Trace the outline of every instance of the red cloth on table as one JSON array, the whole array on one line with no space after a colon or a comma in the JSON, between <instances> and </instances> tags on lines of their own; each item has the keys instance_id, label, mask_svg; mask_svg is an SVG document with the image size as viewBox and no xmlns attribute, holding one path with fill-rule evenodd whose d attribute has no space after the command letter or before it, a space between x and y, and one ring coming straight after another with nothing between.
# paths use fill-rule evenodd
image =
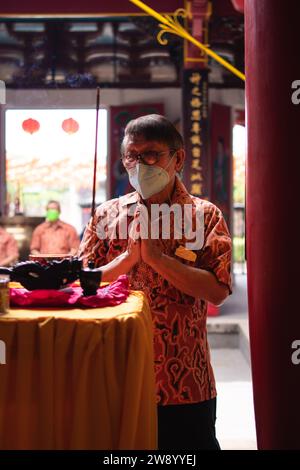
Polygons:
<instances>
[{"instance_id":1,"label":"red cloth on table","mask_svg":"<svg viewBox=\"0 0 300 470\"><path fill-rule=\"evenodd\" d=\"M129 286L128 277L125 275L120 275L117 280L108 285L99 288L96 295L84 297L82 294L82 287L70 287L59 290L39 290L29 291L23 288L10 288L10 305L13 307L57 307L83 307L94 308L119 305L126 300L129 294Z\"/></svg>"}]
</instances>

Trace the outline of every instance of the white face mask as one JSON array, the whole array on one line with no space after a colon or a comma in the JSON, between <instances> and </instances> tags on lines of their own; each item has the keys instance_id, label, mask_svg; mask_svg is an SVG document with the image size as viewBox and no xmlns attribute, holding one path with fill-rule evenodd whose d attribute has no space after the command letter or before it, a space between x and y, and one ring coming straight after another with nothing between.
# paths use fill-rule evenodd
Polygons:
<instances>
[{"instance_id":1,"label":"white face mask","mask_svg":"<svg viewBox=\"0 0 300 470\"><path fill-rule=\"evenodd\" d=\"M138 163L132 168L128 169L129 180L131 184L142 197L143 199L147 199L163 190L166 187L170 180L170 177L166 169L160 167L155 165L146 165L142 163ZM170 160L166 168L168 168L171 162L174 155L173 155Z\"/></svg>"}]
</instances>

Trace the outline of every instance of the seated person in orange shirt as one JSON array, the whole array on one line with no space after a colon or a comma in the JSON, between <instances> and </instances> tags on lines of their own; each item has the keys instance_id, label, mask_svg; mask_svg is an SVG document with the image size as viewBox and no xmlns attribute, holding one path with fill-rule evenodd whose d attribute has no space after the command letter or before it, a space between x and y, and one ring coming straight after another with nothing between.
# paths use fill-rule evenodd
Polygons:
<instances>
[{"instance_id":1,"label":"seated person in orange shirt","mask_svg":"<svg viewBox=\"0 0 300 470\"><path fill-rule=\"evenodd\" d=\"M0 226L0 266L9 266L13 264L17 261L19 255L17 243L13 236L8 233L4 228Z\"/></svg>"},{"instance_id":2,"label":"seated person in orange shirt","mask_svg":"<svg viewBox=\"0 0 300 470\"><path fill-rule=\"evenodd\" d=\"M61 211L59 201L52 200L48 202L46 209L46 221L36 227L33 233L30 247L32 255L43 254L76 254L79 246L79 238L75 229L72 225L62 222L59 218Z\"/></svg>"}]
</instances>

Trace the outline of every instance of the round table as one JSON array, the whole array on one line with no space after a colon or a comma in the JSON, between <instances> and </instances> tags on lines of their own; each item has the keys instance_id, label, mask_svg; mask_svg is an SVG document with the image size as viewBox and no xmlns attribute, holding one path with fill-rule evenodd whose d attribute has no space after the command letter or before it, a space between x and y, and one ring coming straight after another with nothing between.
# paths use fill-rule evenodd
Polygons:
<instances>
[{"instance_id":1,"label":"round table","mask_svg":"<svg viewBox=\"0 0 300 470\"><path fill-rule=\"evenodd\" d=\"M0 316L0 339L5 343L6 355L6 364L0 364L0 449L155 449L157 445L157 423L154 370L152 321L149 306L142 292L132 290L127 301L118 306L93 309L12 309L6 314Z\"/></svg>"}]
</instances>

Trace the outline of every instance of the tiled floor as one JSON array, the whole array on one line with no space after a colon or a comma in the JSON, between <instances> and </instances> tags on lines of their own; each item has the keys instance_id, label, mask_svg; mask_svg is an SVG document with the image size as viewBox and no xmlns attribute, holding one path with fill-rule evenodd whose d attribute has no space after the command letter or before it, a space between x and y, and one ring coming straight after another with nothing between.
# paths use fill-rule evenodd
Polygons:
<instances>
[{"instance_id":1,"label":"tiled floor","mask_svg":"<svg viewBox=\"0 0 300 470\"><path fill-rule=\"evenodd\" d=\"M240 450L241 449L256 449L256 440L251 377L251 372L248 364L239 349L213 349L211 352L212 363L216 378L218 395L217 402L217 425L216 423L217 436L222 449Z\"/></svg>"},{"instance_id":2,"label":"tiled floor","mask_svg":"<svg viewBox=\"0 0 300 470\"><path fill-rule=\"evenodd\" d=\"M211 349L212 363L216 377L218 394L217 403L217 436L222 449L230 449L234 450L247 449L256 449L256 440L251 373L250 367L240 349ZM232 324L236 323L246 331L246 337L248 332L247 279L246 275L240 274L235 276L235 281L232 295L226 301L222 307L219 316L208 318L208 322L212 324L224 324L228 323Z\"/></svg>"}]
</instances>

